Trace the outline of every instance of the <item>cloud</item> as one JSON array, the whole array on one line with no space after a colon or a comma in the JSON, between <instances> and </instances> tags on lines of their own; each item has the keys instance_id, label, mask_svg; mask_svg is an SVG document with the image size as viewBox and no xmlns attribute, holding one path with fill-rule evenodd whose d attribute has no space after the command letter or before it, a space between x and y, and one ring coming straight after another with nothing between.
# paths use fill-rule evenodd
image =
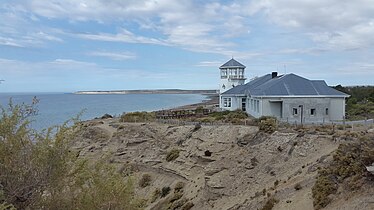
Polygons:
<instances>
[{"instance_id":1,"label":"cloud","mask_svg":"<svg viewBox=\"0 0 374 210\"><path fill-rule=\"evenodd\" d=\"M72 22L84 22L95 21L102 24L113 23L136 23L140 28L155 31L158 37L142 36L139 31L135 34L129 30L123 28L117 33L79 33L77 36L84 39L102 41L131 43L152 44L178 47L188 50L198 52L216 53L228 56L236 52L235 47L235 43L229 40L230 38L248 34L249 28L244 17L236 11L241 6L234 3L203 2L196 0L149 0L141 1L133 0L123 1L85 0L81 1L67 0L62 2L58 0L52 0L44 2L36 0L32 0L23 2L9 3L10 8L19 8L18 11L26 11L31 20L37 20L41 17L52 19L57 19L68 20Z\"/></svg>"},{"instance_id":2,"label":"cloud","mask_svg":"<svg viewBox=\"0 0 374 210\"><path fill-rule=\"evenodd\" d=\"M3 45L15 47L39 47L44 45L48 42L63 42L62 38L61 38L56 35L55 36L56 30L42 25L37 18L26 10L22 6L6 2L0 6L0 45ZM16 1L11 3L18 2Z\"/></svg>"},{"instance_id":3,"label":"cloud","mask_svg":"<svg viewBox=\"0 0 374 210\"><path fill-rule=\"evenodd\" d=\"M197 64L196 65L196 66L201 67L218 67L223 64L221 61L202 61Z\"/></svg>"},{"instance_id":4,"label":"cloud","mask_svg":"<svg viewBox=\"0 0 374 210\"><path fill-rule=\"evenodd\" d=\"M77 34L78 37L85 39L101 41L116 42L132 43L149 44L166 45L168 44L164 41L159 39L140 36L135 35L131 32L125 29L121 29L120 33L114 34L103 33L97 34Z\"/></svg>"},{"instance_id":5,"label":"cloud","mask_svg":"<svg viewBox=\"0 0 374 210\"><path fill-rule=\"evenodd\" d=\"M100 52L92 52L88 53L88 55L93 56L104 57L109 58L113 60L124 60L135 59L136 57L136 55L132 53L126 52L116 53L118 52L102 52L98 51Z\"/></svg>"},{"instance_id":6,"label":"cloud","mask_svg":"<svg viewBox=\"0 0 374 210\"><path fill-rule=\"evenodd\" d=\"M374 0L368 0L347 1L335 0L317 0L309 1L287 0L267 0L265 1L253 1L242 8L243 12L248 11L251 15L259 13L264 13L269 21L278 25L294 30L301 30L307 35L316 43L324 46L332 50L347 50L361 48L367 48L374 45L373 37L374 35Z\"/></svg>"}]
</instances>

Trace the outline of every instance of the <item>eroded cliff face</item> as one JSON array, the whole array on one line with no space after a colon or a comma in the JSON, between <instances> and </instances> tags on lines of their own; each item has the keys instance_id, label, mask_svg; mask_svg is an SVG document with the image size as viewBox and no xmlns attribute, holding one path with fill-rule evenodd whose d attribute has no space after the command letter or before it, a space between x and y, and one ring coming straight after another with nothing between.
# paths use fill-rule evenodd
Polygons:
<instances>
[{"instance_id":1,"label":"eroded cliff face","mask_svg":"<svg viewBox=\"0 0 374 210\"><path fill-rule=\"evenodd\" d=\"M278 200L273 209L314 209L311 189L314 184L318 168L327 164L332 158L331 154L338 146L340 140L326 132L308 132L301 134L295 131L279 131L269 134L259 132L257 127L245 126L182 126L151 123L121 123L114 119L86 121L74 147L79 150L79 155L87 157L94 160L102 156L109 156L109 162L116 165L120 173L133 176L137 195L145 200L146 209L261 209L270 198ZM177 151L176 158L170 161L166 160L171 151ZM138 183L143 181L145 173L150 179L141 187ZM170 193L164 192L169 187ZM185 183L180 190L181 183Z\"/></svg>"}]
</instances>

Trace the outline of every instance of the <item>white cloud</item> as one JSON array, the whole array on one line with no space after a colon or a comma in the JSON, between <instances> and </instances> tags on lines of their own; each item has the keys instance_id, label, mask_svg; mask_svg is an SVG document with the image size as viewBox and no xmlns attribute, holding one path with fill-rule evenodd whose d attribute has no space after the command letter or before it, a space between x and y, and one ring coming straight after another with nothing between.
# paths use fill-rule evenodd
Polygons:
<instances>
[{"instance_id":1,"label":"white cloud","mask_svg":"<svg viewBox=\"0 0 374 210\"><path fill-rule=\"evenodd\" d=\"M250 11L249 14L264 13L271 22L281 26L287 27L294 30L303 30L313 41L330 49L337 50L347 50L361 48L366 48L374 45L373 37L374 35L374 0L368 0L345 1L337 0L310 0L306 1L292 0L267 0L263 1L253 1L245 7L243 7L243 11Z\"/></svg>"},{"instance_id":2,"label":"white cloud","mask_svg":"<svg viewBox=\"0 0 374 210\"><path fill-rule=\"evenodd\" d=\"M223 64L222 63L221 61L220 61L203 61L199 62L196 66L201 67L218 67Z\"/></svg>"},{"instance_id":3,"label":"white cloud","mask_svg":"<svg viewBox=\"0 0 374 210\"><path fill-rule=\"evenodd\" d=\"M159 39L140 36L138 36L129 31L125 29L121 29L120 33L114 34L101 33L99 34L78 34L77 36L81 38L93 40L104 41L115 42L134 43L149 44L166 45L168 44L164 41Z\"/></svg>"},{"instance_id":4,"label":"white cloud","mask_svg":"<svg viewBox=\"0 0 374 210\"><path fill-rule=\"evenodd\" d=\"M136 57L136 55L132 53L126 52L120 52L122 53L114 52L104 52L101 51L97 52L92 52L88 53L88 55L93 56L104 57L109 58L113 60L124 60L135 59Z\"/></svg>"}]
</instances>

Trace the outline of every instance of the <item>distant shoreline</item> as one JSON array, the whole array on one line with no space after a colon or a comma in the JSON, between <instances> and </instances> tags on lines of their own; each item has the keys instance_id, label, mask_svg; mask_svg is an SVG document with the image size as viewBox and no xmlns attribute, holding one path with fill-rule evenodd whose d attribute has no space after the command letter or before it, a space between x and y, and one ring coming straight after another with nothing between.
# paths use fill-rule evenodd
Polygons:
<instances>
[{"instance_id":1,"label":"distant shoreline","mask_svg":"<svg viewBox=\"0 0 374 210\"><path fill-rule=\"evenodd\" d=\"M212 95L217 94L217 90L190 90L172 89L158 89L154 90L121 90L101 91L79 91L73 93L75 94L193 94Z\"/></svg>"}]
</instances>

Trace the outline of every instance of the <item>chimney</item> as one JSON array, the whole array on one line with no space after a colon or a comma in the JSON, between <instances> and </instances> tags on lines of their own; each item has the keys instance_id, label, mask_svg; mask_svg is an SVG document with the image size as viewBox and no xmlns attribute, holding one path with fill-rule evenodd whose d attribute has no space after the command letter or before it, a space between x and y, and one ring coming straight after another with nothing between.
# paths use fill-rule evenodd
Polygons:
<instances>
[{"instance_id":1,"label":"chimney","mask_svg":"<svg viewBox=\"0 0 374 210\"><path fill-rule=\"evenodd\" d=\"M278 73L279 72L272 72L272 78L273 78L277 77Z\"/></svg>"}]
</instances>

